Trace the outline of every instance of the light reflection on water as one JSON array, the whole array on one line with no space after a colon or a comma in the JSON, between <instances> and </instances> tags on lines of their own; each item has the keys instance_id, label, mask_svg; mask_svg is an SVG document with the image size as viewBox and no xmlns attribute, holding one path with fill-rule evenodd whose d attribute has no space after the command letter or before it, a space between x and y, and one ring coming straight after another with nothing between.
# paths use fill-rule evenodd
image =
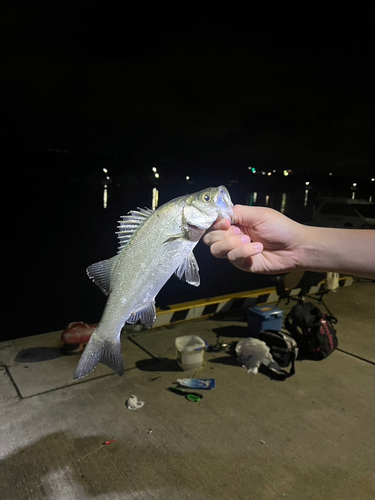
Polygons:
<instances>
[{"instance_id":1,"label":"light reflection on water","mask_svg":"<svg viewBox=\"0 0 375 500\"><path fill-rule=\"evenodd\" d=\"M288 193L284 192L280 194L278 193L274 193L270 194L260 193L256 191L247 193L246 199L249 206L261 206L270 207L284 214L287 213L292 218L297 217L301 217L300 209L297 209L298 201L300 199L300 208L303 208L306 213L309 203L309 189L305 189L300 192ZM149 206L154 210L159 206L159 189L153 187L150 194L151 202ZM103 208L107 209L109 203L114 201L110 196L107 184L104 184L102 196ZM297 203L290 204L292 197Z\"/></svg>"},{"instance_id":2,"label":"light reflection on water","mask_svg":"<svg viewBox=\"0 0 375 500\"><path fill-rule=\"evenodd\" d=\"M308 202L309 190L307 189L305 189L304 207L305 209L307 206Z\"/></svg>"},{"instance_id":3,"label":"light reflection on water","mask_svg":"<svg viewBox=\"0 0 375 500\"><path fill-rule=\"evenodd\" d=\"M282 193L282 196L280 209L281 213L285 213L287 199L287 195L286 193Z\"/></svg>"},{"instance_id":4,"label":"light reflection on water","mask_svg":"<svg viewBox=\"0 0 375 500\"><path fill-rule=\"evenodd\" d=\"M106 209L108 204L108 192L107 185L104 185L103 192L103 208Z\"/></svg>"}]
</instances>

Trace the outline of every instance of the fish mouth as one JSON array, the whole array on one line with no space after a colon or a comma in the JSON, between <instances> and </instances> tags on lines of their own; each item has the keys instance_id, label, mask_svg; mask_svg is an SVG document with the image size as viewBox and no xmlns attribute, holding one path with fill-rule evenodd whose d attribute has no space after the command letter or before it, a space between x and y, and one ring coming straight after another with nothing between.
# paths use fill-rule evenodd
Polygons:
<instances>
[{"instance_id":1,"label":"fish mouth","mask_svg":"<svg viewBox=\"0 0 375 500\"><path fill-rule=\"evenodd\" d=\"M225 186L224 187L223 185L219 187L219 195L218 199L217 204L220 210L218 215L224 218L228 218L232 224L234 221L233 204L230 197L229 193Z\"/></svg>"}]
</instances>

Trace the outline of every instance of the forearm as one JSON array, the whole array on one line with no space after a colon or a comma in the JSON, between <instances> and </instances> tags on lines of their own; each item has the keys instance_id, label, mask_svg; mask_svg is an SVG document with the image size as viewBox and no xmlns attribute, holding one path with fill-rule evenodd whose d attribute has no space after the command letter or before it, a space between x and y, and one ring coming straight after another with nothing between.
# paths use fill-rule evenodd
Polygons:
<instances>
[{"instance_id":1,"label":"forearm","mask_svg":"<svg viewBox=\"0 0 375 500\"><path fill-rule=\"evenodd\" d=\"M350 274L370 278L375 278L375 230L354 230L325 228L304 226L305 233L301 256L301 267L308 270L317 271L338 272L344 274Z\"/></svg>"}]
</instances>

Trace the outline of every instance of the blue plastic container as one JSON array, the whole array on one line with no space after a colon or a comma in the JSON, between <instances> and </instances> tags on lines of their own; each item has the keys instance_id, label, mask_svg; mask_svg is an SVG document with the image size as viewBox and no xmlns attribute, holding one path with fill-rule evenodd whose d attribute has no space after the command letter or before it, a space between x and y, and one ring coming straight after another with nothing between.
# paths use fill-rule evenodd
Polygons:
<instances>
[{"instance_id":1,"label":"blue plastic container","mask_svg":"<svg viewBox=\"0 0 375 500\"><path fill-rule=\"evenodd\" d=\"M282 329L283 311L273 306L267 305L257 306L252 307L247 310L247 317L248 321L249 335L255 338L261 330L275 330L279 331Z\"/></svg>"}]
</instances>

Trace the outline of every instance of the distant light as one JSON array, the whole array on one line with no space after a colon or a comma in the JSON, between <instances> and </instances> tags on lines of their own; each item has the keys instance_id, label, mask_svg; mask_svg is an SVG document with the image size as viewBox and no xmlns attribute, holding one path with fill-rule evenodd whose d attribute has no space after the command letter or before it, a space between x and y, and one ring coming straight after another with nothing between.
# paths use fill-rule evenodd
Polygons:
<instances>
[{"instance_id":1,"label":"distant light","mask_svg":"<svg viewBox=\"0 0 375 500\"><path fill-rule=\"evenodd\" d=\"M154 176L155 174L155 178L159 178L159 176L160 178L159 173L155 173Z\"/></svg>"},{"instance_id":2,"label":"distant light","mask_svg":"<svg viewBox=\"0 0 375 500\"><path fill-rule=\"evenodd\" d=\"M256 169L253 167L249 166L248 169L249 171L250 169L252 173L256 173Z\"/></svg>"},{"instance_id":3,"label":"distant light","mask_svg":"<svg viewBox=\"0 0 375 500\"><path fill-rule=\"evenodd\" d=\"M331 171L329 174L329 176L332 176L333 175Z\"/></svg>"},{"instance_id":4,"label":"distant light","mask_svg":"<svg viewBox=\"0 0 375 500\"><path fill-rule=\"evenodd\" d=\"M157 172L157 168L155 167L153 167L152 170L154 173Z\"/></svg>"},{"instance_id":5,"label":"distant light","mask_svg":"<svg viewBox=\"0 0 375 500\"><path fill-rule=\"evenodd\" d=\"M272 172L268 172L267 175L270 176L272 175Z\"/></svg>"},{"instance_id":6,"label":"distant light","mask_svg":"<svg viewBox=\"0 0 375 500\"><path fill-rule=\"evenodd\" d=\"M374 182L375 180L375 178L371 178L371 181Z\"/></svg>"},{"instance_id":7,"label":"distant light","mask_svg":"<svg viewBox=\"0 0 375 500\"><path fill-rule=\"evenodd\" d=\"M188 176L186 176L186 180L190 180L190 177Z\"/></svg>"},{"instance_id":8,"label":"distant light","mask_svg":"<svg viewBox=\"0 0 375 500\"><path fill-rule=\"evenodd\" d=\"M109 180L111 178L108 176L106 176L106 179Z\"/></svg>"},{"instance_id":9,"label":"distant light","mask_svg":"<svg viewBox=\"0 0 375 500\"><path fill-rule=\"evenodd\" d=\"M353 183L352 186L355 187L357 186L357 183Z\"/></svg>"},{"instance_id":10,"label":"distant light","mask_svg":"<svg viewBox=\"0 0 375 500\"><path fill-rule=\"evenodd\" d=\"M268 206L270 197L269 195L266 195L265 200L265 206Z\"/></svg>"},{"instance_id":11,"label":"distant light","mask_svg":"<svg viewBox=\"0 0 375 500\"><path fill-rule=\"evenodd\" d=\"M276 169L272 169L274 170L271 172L276 173Z\"/></svg>"},{"instance_id":12,"label":"distant light","mask_svg":"<svg viewBox=\"0 0 375 500\"><path fill-rule=\"evenodd\" d=\"M264 175L267 173L265 171L261 171L261 174Z\"/></svg>"},{"instance_id":13,"label":"distant light","mask_svg":"<svg viewBox=\"0 0 375 500\"><path fill-rule=\"evenodd\" d=\"M283 173L284 176L288 176L289 175L289 171L288 170L284 170Z\"/></svg>"},{"instance_id":14,"label":"distant light","mask_svg":"<svg viewBox=\"0 0 375 500\"><path fill-rule=\"evenodd\" d=\"M103 168L103 172L106 173L108 172L107 168Z\"/></svg>"},{"instance_id":15,"label":"distant light","mask_svg":"<svg viewBox=\"0 0 375 500\"><path fill-rule=\"evenodd\" d=\"M309 186L310 182L308 181L306 181L305 184L307 186Z\"/></svg>"}]
</instances>

